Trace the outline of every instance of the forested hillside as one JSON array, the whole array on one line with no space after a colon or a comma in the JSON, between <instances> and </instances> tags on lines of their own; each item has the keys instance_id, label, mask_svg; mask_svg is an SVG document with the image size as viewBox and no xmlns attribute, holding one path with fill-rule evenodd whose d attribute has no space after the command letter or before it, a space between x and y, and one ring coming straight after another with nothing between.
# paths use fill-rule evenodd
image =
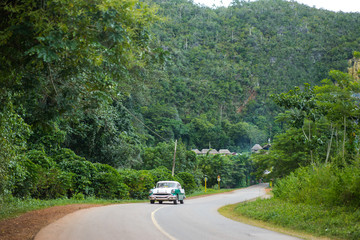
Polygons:
<instances>
[{"instance_id":1,"label":"forested hillside","mask_svg":"<svg viewBox=\"0 0 360 240\"><path fill-rule=\"evenodd\" d=\"M158 14L165 17L165 22L159 22L152 28L155 39L154 45L161 48L168 53L165 67L158 67L152 75L159 84L151 89L152 104L146 107L144 116L148 124L157 123L153 126L159 134L167 138L181 138L191 147L203 148L208 147L210 142L212 148L229 148L233 151L248 151L256 143L263 143L280 131L280 127L273 121L278 109L269 97L272 93L279 93L307 83L316 84L328 76L328 72L332 69L346 71L347 60L352 58L352 53L360 47L360 19L358 13L338 13L312 8L293 2L278 0L261 0L253 2L241 1L234 1L231 7L213 9L197 5L185 0L169 0L167 1L154 1L160 6Z\"/></svg>"},{"instance_id":2,"label":"forested hillside","mask_svg":"<svg viewBox=\"0 0 360 240\"><path fill-rule=\"evenodd\" d=\"M326 77L331 69L347 71L348 62L360 45L360 13L336 13L280 0L236 1L228 8L211 9L185 0L149 1L81 0L74 2L66 0L49 0L40 2L33 0L11 0L0 2L0 192L20 197L51 198L80 194L112 198L143 198L152 184L162 177L176 179L194 188L200 185L205 174L210 177L209 183L216 184L216 175L225 176L222 184L227 187L245 186L250 183L254 165L246 154L235 156L207 155L200 157L189 149L196 148L228 149L233 152L248 152L255 143L262 144L287 129L283 121L274 121L283 106L281 100L275 101L270 95L285 92L305 83L318 84ZM173 156L174 140L178 140L176 176L169 176ZM264 163L259 169L269 166Z\"/></svg>"}]
</instances>

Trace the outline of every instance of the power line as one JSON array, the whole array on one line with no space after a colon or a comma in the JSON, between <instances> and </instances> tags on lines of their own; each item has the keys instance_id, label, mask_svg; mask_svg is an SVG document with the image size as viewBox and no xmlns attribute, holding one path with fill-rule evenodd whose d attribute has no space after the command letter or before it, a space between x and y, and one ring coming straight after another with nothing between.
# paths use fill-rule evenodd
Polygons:
<instances>
[{"instance_id":1,"label":"power line","mask_svg":"<svg viewBox=\"0 0 360 240\"><path fill-rule=\"evenodd\" d=\"M167 140L163 138L163 137L158 134L153 130L149 127L142 121L137 117L130 111L124 106L121 103L121 105L128 113L142 124L150 131L163 140L167 142Z\"/></svg>"}]
</instances>

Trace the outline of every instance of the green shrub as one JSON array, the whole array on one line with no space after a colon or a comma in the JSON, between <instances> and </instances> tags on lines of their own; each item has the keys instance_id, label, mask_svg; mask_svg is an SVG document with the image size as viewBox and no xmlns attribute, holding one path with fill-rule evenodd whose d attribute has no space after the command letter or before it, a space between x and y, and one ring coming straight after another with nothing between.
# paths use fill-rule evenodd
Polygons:
<instances>
[{"instance_id":1,"label":"green shrub","mask_svg":"<svg viewBox=\"0 0 360 240\"><path fill-rule=\"evenodd\" d=\"M40 170L38 174L39 176L36 186L36 190L30 195L34 198L41 199L53 199L60 198L66 196L69 191L71 190L72 186L72 181L74 174L69 172L62 171L58 168L52 168L47 170L47 169L40 168Z\"/></svg>"},{"instance_id":2,"label":"green shrub","mask_svg":"<svg viewBox=\"0 0 360 240\"><path fill-rule=\"evenodd\" d=\"M24 158L14 161L10 161L9 168L10 175L9 176L8 187L13 196L20 198L25 198L30 197L34 190L36 190L36 186L38 179L38 169L41 167Z\"/></svg>"},{"instance_id":3,"label":"green shrub","mask_svg":"<svg viewBox=\"0 0 360 240\"><path fill-rule=\"evenodd\" d=\"M30 150L30 151L26 153L27 158L32 162L42 167L42 168L49 169L53 167L55 167L56 164L52 158L48 156L47 155L43 150Z\"/></svg>"},{"instance_id":4,"label":"green shrub","mask_svg":"<svg viewBox=\"0 0 360 240\"><path fill-rule=\"evenodd\" d=\"M303 203L295 203L275 198L270 199L260 200L237 204L234 210L235 214L245 216L266 222L270 222L278 226L282 226L291 229L307 232L315 235L316 236L327 236L336 239L351 239L355 240L360 239L360 209L352 207L336 206L331 207L323 205L314 205Z\"/></svg>"},{"instance_id":5,"label":"green shrub","mask_svg":"<svg viewBox=\"0 0 360 240\"><path fill-rule=\"evenodd\" d=\"M23 158L13 162L10 166L12 173L10 177L11 192L15 197L24 198L30 197L40 199L49 199L62 197L67 195L67 193L71 188L73 174L66 172L60 170L52 159L43 152L41 151L31 151L25 156L31 156L28 158L24 156Z\"/></svg>"},{"instance_id":6,"label":"green shrub","mask_svg":"<svg viewBox=\"0 0 360 240\"><path fill-rule=\"evenodd\" d=\"M358 207L360 207L360 167L355 165L356 166L348 166L343 169L340 173L338 177L339 180L334 184L333 185L335 195L338 196L338 205L343 204L350 205Z\"/></svg>"},{"instance_id":7,"label":"green shrub","mask_svg":"<svg viewBox=\"0 0 360 240\"><path fill-rule=\"evenodd\" d=\"M149 171L149 172L152 176L154 180L153 182L153 186L155 186L158 181L177 181L182 185L184 184L183 180L180 177L176 176L172 176L172 174L170 170L163 166L150 170Z\"/></svg>"},{"instance_id":8,"label":"green shrub","mask_svg":"<svg viewBox=\"0 0 360 240\"><path fill-rule=\"evenodd\" d=\"M72 199L77 200L84 200L85 198L84 194L82 193L77 193L73 195L72 198Z\"/></svg>"},{"instance_id":9,"label":"green shrub","mask_svg":"<svg viewBox=\"0 0 360 240\"><path fill-rule=\"evenodd\" d=\"M23 151L27 145L27 140L31 133L30 126L26 124L23 118L14 110L19 107L14 107L11 100L11 94L0 94L0 98L1 102L0 107L0 196L5 193L6 194L13 191L11 184L9 184L9 178L11 178L14 173L13 168L16 164L15 162L20 158ZM19 175L23 175L23 172ZM0 91L4 89L2 88Z\"/></svg>"},{"instance_id":10,"label":"green shrub","mask_svg":"<svg viewBox=\"0 0 360 240\"><path fill-rule=\"evenodd\" d=\"M72 188L70 192L70 196L71 198L71 194L78 193L82 193L86 196L94 195L94 189L92 185L92 181L94 177L95 177L97 173L97 169L96 168L92 163L88 161L76 160L65 160L60 163L59 164L60 169L64 171L73 173L74 175L72 179Z\"/></svg>"},{"instance_id":11,"label":"green shrub","mask_svg":"<svg viewBox=\"0 0 360 240\"><path fill-rule=\"evenodd\" d=\"M129 188L129 190L130 198L137 199L143 199L147 198L149 191L153 186L154 188L154 179L152 175L146 170L141 170L126 169L118 171L123 178L124 182Z\"/></svg>"},{"instance_id":12,"label":"green shrub","mask_svg":"<svg viewBox=\"0 0 360 240\"><path fill-rule=\"evenodd\" d=\"M60 163L64 161L73 161L77 160L82 161L86 161L86 159L77 155L71 150L66 148L62 148L55 154L54 158L55 162Z\"/></svg>"},{"instance_id":13,"label":"green shrub","mask_svg":"<svg viewBox=\"0 0 360 240\"><path fill-rule=\"evenodd\" d=\"M178 177L182 180L183 184L183 188L185 189L186 193L192 193L197 187L196 183L195 182L194 176L191 174L186 172L182 172L175 175Z\"/></svg>"},{"instance_id":14,"label":"green shrub","mask_svg":"<svg viewBox=\"0 0 360 240\"><path fill-rule=\"evenodd\" d=\"M97 163L93 165L99 170L93 179L93 185L96 197L108 199L127 199L129 196L129 189L127 185L122 181L124 181L119 172L109 165Z\"/></svg>"},{"instance_id":15,"label":"green shrub","mask_svg":"<svg viewBox=\"0 0 360 240\"><path fill-rule=\"evenodd\" d=\"M31 193L31 197L41 199L51 199L66 196L67 192L71 189L72 184L72 180L73 174L66 172L60 170L57 165L55 161L50 157L42 150L31 150L26 153L28 160L26 166L30 176L32 176L28 181L32 181L33 188Z\"/></svg>"},{"instance_id":16,"label":"green shrub","mask_svg":"<svg viewBox=\"0 0 360 240\"><path fill-rule=\"evenodd\" d=\"M150 170L149 171L149 172L152 176L154 180L153 184L155 187L156 182L161 181L174 181L175 179L172 175L171 171L165 167L163 166Z\"/></svg>"},{"instance_id":17,"label":"green shrub","mask_svg":"<svg viewBox=\"0 0 360 240\"><path fill-rule=\"evenodd\" d=\"M348 165L342 168L332 165L322 165L320 166L311 166L299 168L284 179L278 180L273 190L274 197L289 201L296 203L321 204L331 206L337 206L348 205L360 207L360 167L353 165Z\"/></svg>"}]
</instances>

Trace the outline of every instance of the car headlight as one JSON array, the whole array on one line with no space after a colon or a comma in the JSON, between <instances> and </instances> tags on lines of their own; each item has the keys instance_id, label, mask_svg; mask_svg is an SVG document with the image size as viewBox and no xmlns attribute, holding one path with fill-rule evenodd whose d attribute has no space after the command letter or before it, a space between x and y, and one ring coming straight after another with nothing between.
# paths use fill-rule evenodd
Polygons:
<instances>
[{"instance_id":1,"label":"car headlight","mask_svg":"<svg viewBox=\"0 0 360 240\"><path fill-rule=\"evenodd\" d=\"M172 189L171 192L173 195L175 193L175 189Z\"/></svg>"},{"instance_id":2,"label":"car headlight","mask_svg":"<svg viewBox=\"0 0 360 240\"><path fill-rule=\"evenodd\" d=\"M151 189L149 192L149 195L152 195L153 193L153 191Z\"/></svg>"}]
</instances>

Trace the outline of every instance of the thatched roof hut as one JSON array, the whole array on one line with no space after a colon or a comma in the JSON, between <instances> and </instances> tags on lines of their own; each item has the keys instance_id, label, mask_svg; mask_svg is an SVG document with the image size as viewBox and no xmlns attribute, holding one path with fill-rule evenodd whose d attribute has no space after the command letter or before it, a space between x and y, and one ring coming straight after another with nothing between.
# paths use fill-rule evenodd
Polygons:
<instances>
[{"instance_id":1,"label":"thatched roof hut","mask_svg":"<svg viewBox=\"0 0 360 240\"><path fill-rule=\"evenodd\" d=\"M201 154L206 155L210 150L211 149L202 149Z\"/></svg>"},{"instance_id":2,"label":"thatched roof hut","mask_svg":"<svg viewBox=\"0 0 360 240\"><path fill-rule=\"evenodd\" d=\"M257 152L263 149L259 144L255 144L251 149L252 152Z\"/></svg>"},{"instance_id":3,"label":"thatched roof hut","mask_svg":"<svg viewBox=\"0 0 360 240\"><path fill-rule=\"evenodd\" d=\"M218 154L220 153L215 149L211 149L209 153L210 154L215 154L213 155Z\"/></svg>"},{"instance_id":4,"label":"thatched roof hut","mask_svg":"<svg viewBox=\"0 0 360 240\"><path fill-rule=\"evenodd\" d=\"M231 155L232 153L227 149L220 149L219 152L219 154L226 155Z\"/></svg>"},{"instance_id":5,"label":"thatched roof hut","mask_svg":"<svg viewBox=\"0 0 360 240\"><path fill-rule=\"evenodd\" d=\"M198 155L202 153L197 149L193 149L191 150L197 154Z\"/></svg>"}]
</instances>

